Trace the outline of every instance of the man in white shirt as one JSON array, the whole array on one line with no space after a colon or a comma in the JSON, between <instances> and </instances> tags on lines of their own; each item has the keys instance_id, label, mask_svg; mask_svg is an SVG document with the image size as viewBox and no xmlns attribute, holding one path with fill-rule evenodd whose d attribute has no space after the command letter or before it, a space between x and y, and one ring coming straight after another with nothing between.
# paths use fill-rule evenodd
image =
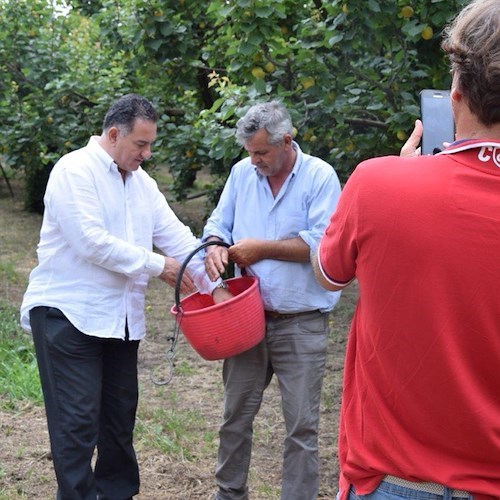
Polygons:
<instances>
[{"instance_id":1,"label":"man in white shirt","mask_svg":"<svg viewBox=\"0 0 500 500\"><path fill-rule=\"evenodd\" d=\"M149 277L155 276L174 286L180 264L199 243L190 230L175 216L153 179L139 166L151 156L151 147L157 132L157 114L148 99L130 93L116 101L105 116L102 135L92 137L86 146L61 158L51 173L44 199L45 209L37 253L39 263L33 271L21 308L21 325L33 335L44 396L54 467L58 484L57 498L71 500L128 499L139 492L139 472L133 444L133 432L138 398L137 357L138 343L145 334L144 300ZM210 294L217 285L206 276L203 261L196 256L190 261L189 272L183 274L181 293L198 290ZM98 454L94 472L90 464L96 445ZM153 245L164 254L153 252Z\"/></svg>"}]
</instances>

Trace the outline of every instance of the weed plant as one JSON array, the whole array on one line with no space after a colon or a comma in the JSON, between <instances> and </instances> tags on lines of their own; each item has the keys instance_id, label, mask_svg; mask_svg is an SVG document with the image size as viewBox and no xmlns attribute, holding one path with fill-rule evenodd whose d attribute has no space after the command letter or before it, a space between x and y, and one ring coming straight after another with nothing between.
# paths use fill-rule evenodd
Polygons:
<instances>
[{"instance_id":1,"label":"weed plant","mask_svg":"<svg viewBox=\"0 0 500 500\"><path fill-rule=\"evenodd\" d=\"M39 378L38 369L31 336L22 330L19 324L19 311L11 305L0 302L0 408L3 410L18 411L25 407L33 404L37 405L42 404L43 400Z\"/></svg>"}]
</instances>

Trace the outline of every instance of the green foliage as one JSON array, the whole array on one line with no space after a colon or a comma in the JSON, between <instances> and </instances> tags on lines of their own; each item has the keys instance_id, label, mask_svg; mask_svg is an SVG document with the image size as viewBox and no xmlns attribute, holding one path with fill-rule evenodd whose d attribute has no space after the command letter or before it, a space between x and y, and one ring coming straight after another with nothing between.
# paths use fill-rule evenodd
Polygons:
<instances>
[{"instance_id":1,"label":"green foliage","mask_svg":"<svg viewBox=\"0 0 500 500\"><path fill-rule=\"evenodd\" d=\"M330 161L345 180L360 160L376 155L398 152L418 113L418 92L423 88L447 88L450 83L448 65L440 49L440 32L448 21L465 4L465 0L327 0L209 0L133 0L69 1L70 10L61 15L61 2L42 0L0 1L0 109L2 128L0 152L8 166L25 172L28 183L26 208L40 210L45 178L55 161L65 152L85 144L90 134L99 133L102 117L111 100L132 90L151 98L162 112L154 162L167 164L174 178L174 190L179 198L186 196L200 168L212 173L212 202L216 199L232 164L243 154L233 141L235 121L256 101L281 98L292 112L298 140L304 150Z\"/></svg>"},{"instance_id":2,"label":"green foliage","mask_svg":"<svg viewBox=\"0 0 500 500\"><path fill-rule=\"evenodd\" d=\"M456 2L452 10L449 1L427 1L413 2L413 13L409 18L401 15L405 2L385 2L358 0L346 2L304 2L300 4L278 0L264 2L241 0L234 2L211 2L212 10L221 16L216 27L224 33L217 37L220 42L226 34L225 70L219 73L226 79L224 87L216 86L217 94L224 102L216 101L216 105L201 114L200 124L207 131L207 122L211 123L212 154L224 159L226 164L231 157L235 160L234 145L227 141L224 132L253 102L279 96L291 109L298 132L297 139L305 150L331 161L345 179L360 160L371 156L399 152L403 135L412 128L413 122L418 115L418 91L425 87L447 88L450 82L447 64L441 52L437 34L429 40L422 39L422 33L429 25L437 33L463 2ZM216 62L208 59L209 66L216 67Z\"/></svg>"},{"instance_id":3,"label":"green foliage","mask_svg":"<svg viewBox=\"0 0 500 500\"><path fill-rule=\"evenodd\" d=\"M0 114L2 126L2 138L0 144L0 153L8 166L25 174L25 205L28 210L41 212L43 208L42 198L49 172L60 156L71 150L85 145L90 135L100 132L103 116L111 100L135 87L125 69L126 61L122 52L101 45L101 31L98 23L75 12L63 13L63 1L48 2L44 0L21 0L14 2L3 0L0 4L0 70Z\"/></svg>"},{"instance_id":4,"label":"green foliage","mask_svg":"<svg viewBox=\"0 0 500 500\"><path fill-rule=\"evenodd\" d=\"M34 353L31 337L20 329L18 321L18 310L8 305L0 303L0 406L4 409L16 411L27 403L41 404L43 402L36 360Z\"/></svg>"}]
</instances>

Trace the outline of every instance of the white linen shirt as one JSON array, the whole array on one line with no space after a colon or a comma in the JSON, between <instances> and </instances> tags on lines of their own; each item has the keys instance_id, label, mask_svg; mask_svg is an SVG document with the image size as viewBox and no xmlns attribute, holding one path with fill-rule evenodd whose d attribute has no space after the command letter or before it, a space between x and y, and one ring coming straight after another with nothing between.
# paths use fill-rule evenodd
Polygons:
<instances>
[{"instance_id":1,"label":"white linen shirt","mask_svg":"<svg viewBox=\"0 0 500 500\"><path fill-rule=\"evenodd\" d=\"M338 201L341 190L339 179L333 167L319 158L303 153L297 143L292 143L298 155L292 170L276 197L272 194L267 177L260 175L248 156L234 165L226 183L217 206L208 220L204 229L203 240L215 235L227 243L232 244L244 238L253 238L261 240L284 240L300 236L310 248L311 256L315 254L320 240ZM315 279L311 263L264 259L253 264L246 269L249 274L259 277L260 290L265 309L286 313L294 313L318 309L324 312L331 311L340 298L340 292L329 292L322 288ZM241 270L236 269L237 276Z\"/></svg>"},{"instance_id":2,"label":"white linen shirt","mask_svg":"<svg viewBox=\"0 0 500 500\"><path fill-rule=\"evenodd\" d=\"M87 146L63 156L52 169L44 199L45 209L37 253L39 262L30 275L29 283L21 308L21 326L30 332L29 311L38 305L59 308L76 328L86 334L104 338L125 338L126 321L130 340L138 340L145 336L144 304L148 277L160 275L164 267L164 257L153 251L153 245L164 254L182 262L200 243L188 227L177 218L153 179L140 167L137 171L127 173L124 181L115 162L98 143L98 137L91 137ZM204 293L210 293L216 285L206 275L202 258L197 255L190 261L188 268L199 290ZM165 314L169 314L170 304L165 303Z\"/></svg>"}]
</instances>

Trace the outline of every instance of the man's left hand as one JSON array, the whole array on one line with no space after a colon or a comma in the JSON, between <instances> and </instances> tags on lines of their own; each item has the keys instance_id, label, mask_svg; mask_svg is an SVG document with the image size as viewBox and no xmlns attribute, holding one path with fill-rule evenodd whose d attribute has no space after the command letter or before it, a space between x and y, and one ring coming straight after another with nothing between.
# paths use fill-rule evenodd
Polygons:
<instances>
[{"instance_id":1,"label":"man's left hand","mask_svg":"<svg viewBox=\"0 0 500 500\"><path fill-rule=\"evenodd\" d=\"M421 120L417 119L415 123L415 126L413 131L401 149L400 156L405 157L421 156L421 149L419 146L421 139L423 131L423 126Z\"/></svg>"},{"instance_id":2,"label":"man's left hand","mask_svg":"<svg viewBox=\"0 0 500 500\"><path fill-rule=\"evenodd\" d=\"M262 259L261 252L262 244L260 240L249 238L244 238L237 242L228 249L230 259L240 267L246 267Z\"/></svg>"}]
</instances>

